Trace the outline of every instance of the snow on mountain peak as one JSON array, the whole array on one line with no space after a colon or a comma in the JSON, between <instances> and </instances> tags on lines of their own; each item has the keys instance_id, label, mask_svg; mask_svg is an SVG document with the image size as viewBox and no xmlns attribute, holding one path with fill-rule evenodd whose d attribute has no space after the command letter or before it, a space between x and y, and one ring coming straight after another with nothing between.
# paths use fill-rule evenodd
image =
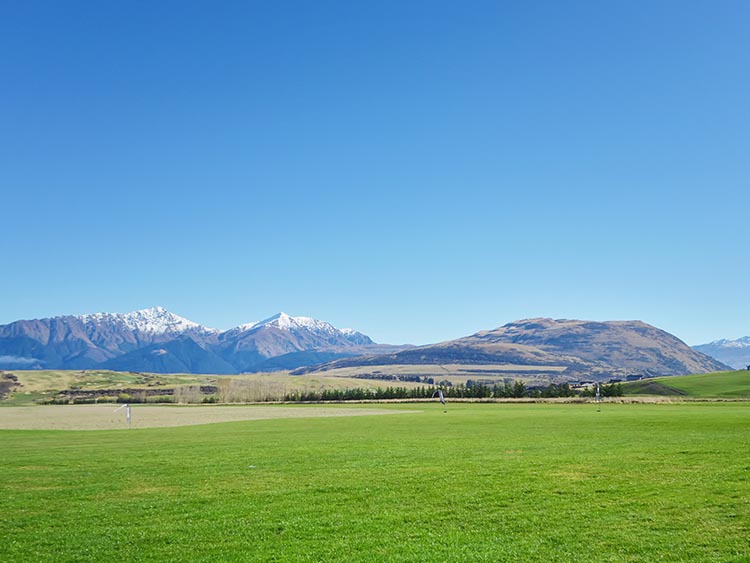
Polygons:
<instances>
[{"instance_id":1,"label":"snow on mountain peak","mask_svg":"<svg viewBox=\"0 0 750 563\"><path fill-rule=\"evenodd\" d=\"M372 339L351 328L339 329L328 322L304 316L292 316L284 312L280 312L261 321L239 325L231 329L232 333L250 332L265 329L275 329L293 333L299 333L310 332L326 339L338 340L342 338L352 344L359 345L372 344Z\"/></svg>"},{"instance_id":2,"label":"snow on mountain peak","mask_svg":"<svg viewBox=\"0 0 750 563\"><path fill-rule=\"evenodd\" d=\"M75 317L93 329L98 326L107 326L152 335L179 335L187 332L209 334L216 334L222 332L215 329L208 328L175 314L160 306L156 306L127 313L100 313L80 315ZM308 331L328 339L337 339L342 338L353 344L368 344L372 342L369 338L355 330L349 328L340 330L328 322L308 317L294 317L284 312L280 312L262 321L241 324L225 332L239 333L253 331L265 328L272 328L293 333Z\"/></svg>"},{"instance_id":3,"label":"snow on mountain peak","mask_svg":"<svg viewBox=\"0 0 750 563\"><path fill-rule=\"evenodd\" d=\"M151 334L177 334L189 331L208 332L215 332L215 331L171 312L160 306L156 306L127 313L98 313L76 316L85 324L106 324L124 327L132 331Z\"/></svg>"},{"instance_id":4,"label":"snow on mountain peak","mask_svg":"<svg viewBox=\"0 0 750 563\"><path fill-rule=\"evenodd\" d=\"M274 327L282 330L293 331L304 329L331 334L338 332L336 328L328 322L315 319L308 317L293 317L284 312L280 312L262 321L258 322L254 328L263 326Z\"/></svg>"},{"instance_id":5,"label":"snow on mountain peak","mask_svg":"<svg viewBox=\"0 0 750 563\"><path fill-rule=\"evenodd\" d=\"M710 346L715 346L725 348L745 348L750 347L750 336L746 336L734 340L728 339L722 339L714 341L708 344Z\"/></svg>"},{"instance_id":6,"label":"snow on mountain peak","mask_svg":"<svg viewBox=\"0 0 750 563\"><path fill-rule=\"evenodd\" d=\"M258 321L253 321L251 322L242 324L232 328L231 331L244 332L252 329L258 325Z\"/></svg>"}]
</instances>

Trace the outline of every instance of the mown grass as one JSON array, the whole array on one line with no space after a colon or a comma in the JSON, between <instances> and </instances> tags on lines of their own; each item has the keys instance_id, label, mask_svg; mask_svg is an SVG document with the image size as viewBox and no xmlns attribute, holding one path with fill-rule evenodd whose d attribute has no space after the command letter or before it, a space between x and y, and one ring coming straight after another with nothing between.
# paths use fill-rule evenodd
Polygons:
<instances>
[{"instance_id":1,"label":"mown grass","mask_svg":"<svg viewBox=\"0 0 750 563\"><path fill-rule=\"evenodd\" d=\"M678 395L694 397L715 398L745 398L750 397L750 371L746 370L722 372L695 375L662 377L627 383L623 384L624 392L629 395Z\"/></svg>"},{"instance_id":2,"label":"mown grass","mask_svg":"<svg viewBox=\"0 0 750 563\"><path fill-rule=\"evenodd\" d=\"M446 414L439 405L419 405L424 413L372 417L269 420L177 428L88 432L0 431L0 561L511 561L538 562L747 561L750 554L750 462L747 437L750 430L750 404L735 404L603 405L599 414L594 405L519 404L450 404ZM386 408L409 409L414 405L391 405Z\"/></svg>"}]
</instances>

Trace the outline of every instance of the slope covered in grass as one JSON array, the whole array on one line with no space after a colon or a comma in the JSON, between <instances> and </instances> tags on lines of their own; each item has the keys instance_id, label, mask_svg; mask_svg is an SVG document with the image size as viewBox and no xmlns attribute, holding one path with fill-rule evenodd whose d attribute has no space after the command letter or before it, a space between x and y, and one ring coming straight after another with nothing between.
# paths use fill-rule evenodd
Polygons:
<instances>
[{"instance_id":1,"label":"slope covered in grass","mask_svg":"<svg viewBox=\"0 0 750 563\"><path fill-rule=\"evenodd\" d=\"M0 401L0 405L24 405L33 404L39 400L52 397L63 390L77 389L84 390L113 389L128 388L159 389L184 385L207 385L216 384L219 376L184 374L154 374L112 371L113 370L39 370L19 371L11 372L17 377L18 385L8 397Z\"/></svg>"},{"instance_id":2,"label":"slope covered in grass","mask_svg":"<svg viewBox=\"0 0 750 563\"><path fill-rule=\"evenodd\" d=\"M694 375L662 377L622 384L626 395L666 395L714 398L741 398L750 397L750 371L746 370L722 372Z\"/></svg>"},{"instance_id":3,"label":"slope covered in grass","mask_svg":"<svg viewBox=\"0 0 750 563\"><path fill-rule=\"evenodd\" d=\"M349 562L412 561L636 562L650 561L741 561L750 554L750 470L746 454L750 404L700 404L668 405L603 405L598 414L594 405L518 404L449 404L445 414L441 405L420 405L421 413L396 416L270 420L175 428L85 432L0 430L0 561L185 561L345 561ZM412 409L412 405L391 405L383 408Z\"/></svg>"},{"instance_id":4,"label":"slope covered in grass","mask_svg":"<svg viewBox=\"0 0 750 563\"><path fill-rule=\"evenodd\" d=\"M122 372L107 370L32 370L12 372L19 382L4 399L0 393L0 406L21 406L32 405L41 400L50 399L62 391L76 389L83 391L109 389L115 397L121 389L138 389L167 390L182 386L231 384L247 390L245 401L259 400L252 396L267 394L281 400L286 393L298 391L318 391L326 389L381 388L396 385L409 388L421 385L408 381L398 381L329 376L325 374L318 374L290 377L287 372L259 373L231 376L183 374L158 374Z\"/></svg>"}]
</instances>

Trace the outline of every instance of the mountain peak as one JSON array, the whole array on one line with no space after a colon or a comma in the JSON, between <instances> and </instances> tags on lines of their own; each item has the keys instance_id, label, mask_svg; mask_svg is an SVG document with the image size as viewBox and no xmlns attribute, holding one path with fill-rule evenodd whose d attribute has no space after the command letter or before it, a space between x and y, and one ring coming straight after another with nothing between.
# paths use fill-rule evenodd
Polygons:
<instances>
[{"instance_id":1,"label":"mountain peak","mask_svg":"<svg viewBox=\"0 0 750 563\"><path fill-rule=\"evenodd\" d=\"M258 325L274 323L272 322L277 321L281 324L285 324L295 317L293 317L285 312L281 311L257 323Z\"/></svg>"},{"instance_id":2,"label":"mountain peak","mask_svg":"<svg viewBox=\"0 0 750 563\"><path fill-rule=\"evenodd\" d=\"M281 311L263 320L239 325L226 332L232 334L245 333L253 333L267 329L273 329L285 332L296 338L302 335L314 335L318 338L322 338L330 344L343 341L351 345L369 345L374 343L369 337L351 328L339 329L329 322L302 316L292 316L285 312Z\"/></svg>"},{"instance_id":3,"label":"mountain peak","mask_svg":"<svg viewBox=\"0 0 750 563\"><path fill-rule=\"evenodd\" d=\"M750 336L746 336L736 339L722 339L711 342L707 345L729 348L745 348L750 347Z\"/></svg>"},{"instance_id":4,"label":"mountain peak","mask_svg":"<svg viewBox=\"0 0 750 563\"><path fill-rule=\"evenodd\" d=\"M99 313L80 315L76 317L85 324L93 324L118 325L133 331L154 334L177 334L189 331L214 332L213 330L175 314L160 306L155 306L126 313Z\"/></svg>"},{"instance_id":5,"label":"mountain peak","mask_svg":"<svg viewBox=\"0 0 750 563\"><path fill-rule=\"evenodd\" d=\"M257 323L255 328L263 326L274 327L283 330L293 331L303 329L313 330L314 331L332 333L338 331L333 325L325 321L314 319L310 317L294 317L282 311L264 320Z\"/></svg>"},{"instance_id":6,"label":"mountain peak","mask_svg":"<svg viewBox=\"0 0 750 563\"><path fill-rule=\"evenodd\" d=\"M137 314L135 313L148 314L160 315L168 313L167 309L161 306L155 306L147 308L131 312L130 314Z\"/></svg>"}]
</instances>

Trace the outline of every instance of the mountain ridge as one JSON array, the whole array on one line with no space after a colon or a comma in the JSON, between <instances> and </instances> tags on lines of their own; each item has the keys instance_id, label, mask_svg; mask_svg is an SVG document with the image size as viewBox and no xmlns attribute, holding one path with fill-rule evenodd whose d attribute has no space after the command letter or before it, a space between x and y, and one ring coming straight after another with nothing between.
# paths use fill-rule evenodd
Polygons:
<instances>
[{"instance_id":1,"label":"mountain ridge","mask_svg":"<svg viewBox=\"0 0 750 563\"><path fill-rule=\"evenodd\" d=\"M380 348L367 336L352 329L340 330L330 323L307 317L294 317L282 312L259 322L249 323L223 331L201 325L158 306L125 313L100 313L21 320L0 326L0 369L40 368L57 369L84 369L101 368L164 372L170 366L198 366L206 372L235 373L257 370L271 358L288 354L285 365L308 361L303 353L313 350L326 354L320 358L331 359L360 353L371 347ZM153 350L165 350L161 356L148 355ZM181 344L165 345L180 340ZM184 342L188 338L195 346Z\"/></svg>"},{"instance_id":2,"label":"mountain ridge","mask_svg":"<svg viewBox=\"0 0 750 563\"><path fill-rule=\"evenodd\" d=\"M468 336L440 343L417 347L387 355L346 358L307 368L300 368L293 373L307 373L344 368L387 365L481 364L505 364L566 367L565 374L571 378L586 377L605 379L633 374L652 375L678 375L722 370L729 367L691 348L675 336L641 321L590 321L566 319L532 318L512 322L492 330L480 331Z\"/></svg>"},{"instance_id":3,"label":"mountain ridge","mask_svg":"<svg viewBox=\"0 0 750 563\"><path fill-rule=\"evenodd\" d=\"M261 321L239 325L224 331L205 327L158 306L127 313L98 313L16 321L0 327L0 369L113 369L162 373L174 370L201 373L229 374L269 370L293 370L296 374L350 367L403 364L410 365L472 364L544 366L562 367L566 376L604 378L636 373L648 375L678 375L728 369L727 365L691 348L675 336L641 321L595 321L541 318L524 319L449 341L421 346L393 346L375 343L367 336L353 329L339 329L330 323L309 317L296 317L280 312Z\"/></svg>"}]
</instances>

